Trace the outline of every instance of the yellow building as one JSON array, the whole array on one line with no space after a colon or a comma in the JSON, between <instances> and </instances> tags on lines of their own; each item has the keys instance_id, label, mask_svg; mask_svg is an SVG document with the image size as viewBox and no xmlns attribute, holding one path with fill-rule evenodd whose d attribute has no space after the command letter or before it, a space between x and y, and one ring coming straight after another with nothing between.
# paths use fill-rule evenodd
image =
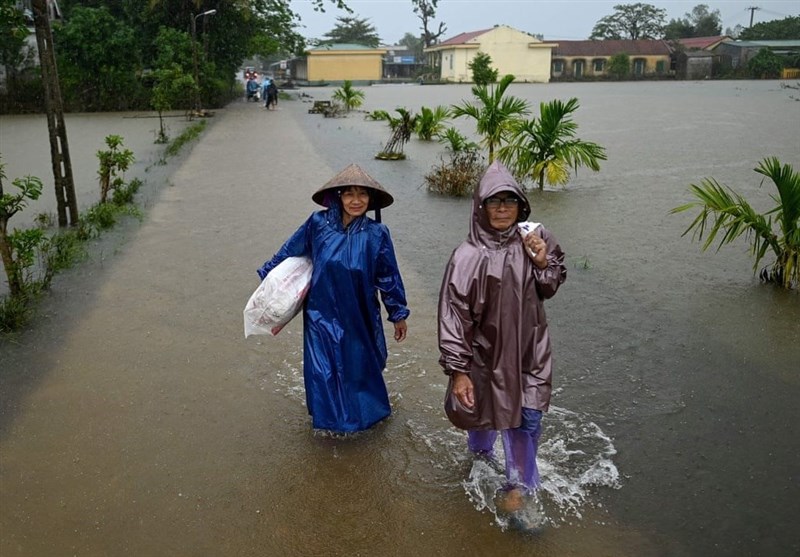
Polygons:
<instances>
[{"instance_id":1,"label":"yellow building","mask_svg":"<svg viewBox=\"0 0 800 557\"><path fill-rule=\"evenodd\" d=\"M492 60L491 67L497 70L500 77L507 74L515 75L515 82L548 82L550 78L550 68L551 52L556 43L546 43L531 35L504 25L499 25L492 28L460 34L439 44L426 48L424 52L435 58L432 65L440 69L440 80L454 82L468 82L472 80L472 72L468 66L479 52L487 54Z\"/></svg>"},{"instance_id":2,"label":"yellow building","mask_svg":"<svg viewBox=\"0 0 800 557\"><path fill-rule=\"evenodd\" d=\"M557 79L572 79L601 78L607 76L608 62L613 55L628 54L631 63L630 74L635 77L649 77L669 75L671 66L671 49L665 40L581 40L579 41L558 41L552 55L552 78Z\"/></svg>"},{"instance_id":3,"label":"yellow building","mask_svg":"<svg viewBox=\"0 0 800 557\"><path fill-rule=\"evenodd\" d=\"M356 44L333 44L322 46L308 50L305 57L292 60L291 65L292 76L294 80L303 83L318 83L341 82L347 80L354 82L366 82L382 80L383 60L386 49L369 47Z\"/></svg>"}]
</instances>

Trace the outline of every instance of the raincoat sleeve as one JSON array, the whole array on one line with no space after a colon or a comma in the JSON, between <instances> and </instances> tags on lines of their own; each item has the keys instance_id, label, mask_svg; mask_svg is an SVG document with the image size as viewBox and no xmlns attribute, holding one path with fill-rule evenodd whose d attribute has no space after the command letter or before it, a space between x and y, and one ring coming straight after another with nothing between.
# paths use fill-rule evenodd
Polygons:
<instances>
[{"instance_id":1,"label":"raincoat sleeve","mask_svg":"<svg viewBox=\"0 0 800 557\"><path fill-rule=\"evenodd\" d=\"M539 269L534 264L534 275L536 280L537 290L542 299L548 299L554 296L560 286L566 279L567 271L564 263L565 255L554 236L546 229L542 227L541 236L548 246L547 267L543 269Z\"/></svg>"},{"instance_id":2,"label":"raincoat sleeve","mask_svg":"<svg viewBox=\"0 0 800 557\"><path fill-rule=\"evenodd\" d=\"M376 274L377 287L388 314L388 320L394 323L405 319L410 315L410 311L407 307L405 292L388 228L382 226L383 230L377 259Z\"/></svg>"},{"instance_id":3,"label":"raincoat sleeve","mask_svg":"<svg viewBox=\"0 0 800 557\"><path fill-rule=\"evenodd\" d=\"M269 272L282 262L289 257L306 256L310 256L311 252L311 244L310 239L313 215L311 216L295 232L283 245L275 255L270 260L266 261L262 267L257 270L258 275L262 281Z\"/></svg>"},{"instance_id":4,"label":"raincoat sleeve","mask_svg":"<svg viewBox=\"0 0 800 557\"><path fill-rule=\"evenodd\" d=\"M471 277L471 273L464 273L456 267L454 260L456 254L454 253L447 265L440 292L438 312L438 330L440 354L439 362L445 374L450 375L455 372L469 373L473 356L472 345L474 330L474 320L471 309L470 296L470 285L472 281L458 281L457 277L467 275Z\"/></svg>"}]
</instances>

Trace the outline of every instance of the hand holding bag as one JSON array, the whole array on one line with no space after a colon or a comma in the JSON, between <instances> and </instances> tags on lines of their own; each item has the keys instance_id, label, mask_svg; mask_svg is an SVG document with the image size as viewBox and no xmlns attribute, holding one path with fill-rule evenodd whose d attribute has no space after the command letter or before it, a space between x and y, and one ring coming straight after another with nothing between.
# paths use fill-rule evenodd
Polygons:
<instances>
[{"instance_id":1,"label":"hand holding bag","mask_svg":"<svg viewBox=\"0 0 800 557\"><path fill-rule=\"evenodd\" d=\"M275 336L301 309L310 284L313 267L311 260L307 257L288 257L273 269L264 279L249 299L243 312L245 337L254 334L266 334Z\"/></svg>"}]
</instances>

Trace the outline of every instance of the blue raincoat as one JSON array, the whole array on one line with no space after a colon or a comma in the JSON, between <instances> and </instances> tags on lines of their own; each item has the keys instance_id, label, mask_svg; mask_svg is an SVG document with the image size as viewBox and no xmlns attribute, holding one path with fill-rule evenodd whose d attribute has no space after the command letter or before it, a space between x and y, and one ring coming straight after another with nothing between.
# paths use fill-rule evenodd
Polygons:
<instances>
[{"instance_id":1,"label":"blue raincoat","mask_svg":"<svg viewBox=\"0 0 800 557\"><path fill-rule=\"evenodd\" d=\"M333 204L330 208L313 213L287 241L274 256L257 271L262 279L275 267L289 256L309 256L314 264L310 287L303 307L304 335L304 377L307 406L314 428L343 432L353 432L366 429L390 415L391 411L386 386L382 374L388 359L378 294L382 300L391 322L401 321L409 316L404 289L388 228L364 215L354 219L346 229L342 226L341 205Z\"/></svg>"}]
</instances>

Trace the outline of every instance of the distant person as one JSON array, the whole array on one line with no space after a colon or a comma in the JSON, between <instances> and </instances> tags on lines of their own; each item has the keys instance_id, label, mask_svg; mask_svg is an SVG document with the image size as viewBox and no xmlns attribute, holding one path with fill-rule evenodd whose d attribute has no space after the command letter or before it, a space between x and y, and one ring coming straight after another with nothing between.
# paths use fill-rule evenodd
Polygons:
<instances>
[{"instance_id":1,"label":"distant person","mask_svg":"<svg viewBox=\"0 0 800 557\"><path fill-rule=\"evenodd\" d=\"M251 77L246 84L246 88L247 100L253 99L257 101L259 100L258 96L259 92L259 85L255 78Z\"/></svg>"},{"instance_id":2,"label":"distant person","mask_svg":"<svg viewBox=\"0 0 800 557\"><path fill-rule=\"evenodd\" d=\"M277 108L278 98L278 88L273 79L270 81L266 89L266 98L265 107L268 109L272 109Z\"/></svg>"},{"instance_id":3,"label":"distant person","mask_svg":"<svg viewBox=\"0 0 800 557\"><path fill-rule=\"evenodd\" d=\"M554 295L567 276L563 251L550 231L540 225L523 238L517 224L528 219L531 209L525 194L511 174L500 162L494 162L486 171L475 191L468 238L454 250L446 267L439 298L439 332L440 364L449 378L446 412L453 425L468 431L468 447L474 454L493 459L496 437L501 431L505 457L506 486L497 495L499 510L512 513L521 509L527 497L540 483L536 460L543 412L547 411L550 403L552 366L550 338L543 302Z\"/></svg>"},{"instance_id":4,"label":"distant person","mask_svg":"<svg viewBox=\"0 0 800 557\"><path fill-rule=\"evenodd\" d=\"M261 83L261 98L266 100L267 96L267 90L269 86L272 81L269 77L269 76L264 75L264 79Z\"/></svg>"},{"instance_id":5,"label":"distant person","mask_svg":"<svg viewBox=\"0 0 800 557\"><path fill-rule=\"evenodd\" d=\"M390 415L391 409L383 373L388 358L380 307L382 301L394 330L394 339L401 343L407 336L406 320L410 313L389 230L380 220L380 211L393 203L393 197L376 181L357 165L350 164L312 195L312 200L327 208L313 213L257 273L262 278L289 256L308 256L313 264L311 282L303 308L303 370L307 407L314 428L341 433L350 433L367 429ZM376 221L367 216L367 210L376 210Z\"/></svg>"}]
</instances>

